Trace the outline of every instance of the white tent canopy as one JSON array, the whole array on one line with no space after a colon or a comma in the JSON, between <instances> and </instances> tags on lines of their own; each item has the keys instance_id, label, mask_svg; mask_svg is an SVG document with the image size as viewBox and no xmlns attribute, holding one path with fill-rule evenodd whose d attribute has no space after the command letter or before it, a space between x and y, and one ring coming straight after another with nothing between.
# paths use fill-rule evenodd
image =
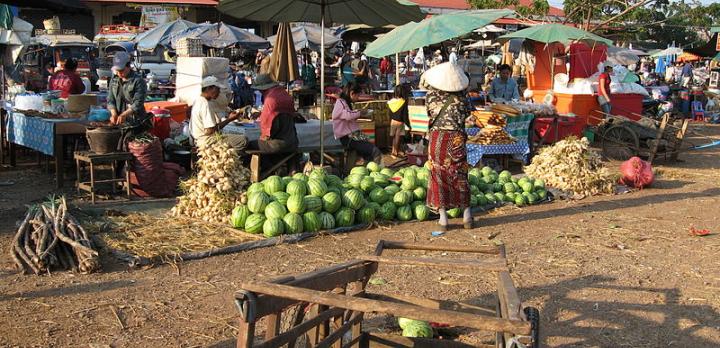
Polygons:
<instances>
[{"instance_id":1,"label":"white tent canopy","mask_svg":"<svg viewBox=\"0 0 720 348\"><path fill-rule=\"evenodd\" d=\"M321 43L321 29L319 25L312 23L292 23L292 34L296 52L304 48L309 48L315 51L319 50ZM332 30L325 29L324 34L324 46L326 49L331 48L338 44L342 39L334 35ZM267 38L267 39L273 46L276 40L276 34Z\"/></svg>"},{"instance_id":2,"label":"white tent canopy","mask_svg":"<svg viewBox=\"0 0 720 348\"><path fill-rule=\"evenodd\" d=\"M13 23L12 30L0 29L0 44L8 45L9 49L5 52L10 55L4 58L12 60L14 63L20 55L24 46L28 44L31 40L32 36L33 25L17 17L13 17Z\"/></svg>"}]
</instances>

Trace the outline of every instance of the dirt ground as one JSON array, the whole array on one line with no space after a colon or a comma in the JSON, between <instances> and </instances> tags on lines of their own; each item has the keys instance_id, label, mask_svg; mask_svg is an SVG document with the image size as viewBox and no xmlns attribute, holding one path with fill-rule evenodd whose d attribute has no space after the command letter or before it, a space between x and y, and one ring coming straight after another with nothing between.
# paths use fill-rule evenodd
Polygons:
<instances>
[{"instance_id":1,"label":"dirt ground","mask_svg":"<svg viewBox=\"0 0 720 348\"><path fill-rule=\"evenodd\" d=\"M473 230L453 230L440 237L431 237L433 222L402 224L346 234L319 237L294 245L285 245L141 270L130 270L107 255L103 256L104 272L90 275L63 273L46 276L17 275L7 252L17 222L28 204L38 201L53 191L52 177L31 167L0 171L0 184L15 183L0 187L0 318L0 347L193 347L198 346L233 347L238 313L232 298L242 281L309 271L371 252L379 239L478 245L501 241L506 244L514 282L525 305L538 307L541 314L541 332L543 347L720 347L720 264L717 260L720 247L720 149L714 148L681 154L682 163L657 164L658 182L650 189L621 195L593 197L579 201L563 201L523 208L506 207L477 217L480 226ZM377 275L388 283L370 286L372 291L406 294L484 304L491 302L494 277L484 274L465 274L421 268L382 267ZM713 235L695 238L687 233L691 226L710 229ZM702 127L698 131L720 138L719 127ZM697 145L708 140L692 139Z\"/></svg>"}]
</instances>

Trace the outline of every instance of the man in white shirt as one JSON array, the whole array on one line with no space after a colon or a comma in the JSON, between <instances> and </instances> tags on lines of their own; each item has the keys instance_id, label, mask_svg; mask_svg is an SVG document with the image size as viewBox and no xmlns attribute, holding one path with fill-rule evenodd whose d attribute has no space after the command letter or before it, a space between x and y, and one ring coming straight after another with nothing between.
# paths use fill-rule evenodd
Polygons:
<instances>
[{"instance_id":1,"label":"man in white shirt","mask_svg":"<svg viewBox=\"0 0 720 348\"><path fill-rule=\"evenodd\" d=\"M239 113L234 111L229 114L227 119L223 120L213 111L210 105L210 101L217 99L220 93L221 88L226 88L215 76L210 76L203 79L201 86L201 96L194 101L191 113L191 134L195 142L195 146L201 147L209 137L216 133L221 131L226 125L238 119ZM232 134L226 134L225 137L229 145L240 151L244 150L247 146L248 140L244 135Z\"/></svg>"}]
</instances>

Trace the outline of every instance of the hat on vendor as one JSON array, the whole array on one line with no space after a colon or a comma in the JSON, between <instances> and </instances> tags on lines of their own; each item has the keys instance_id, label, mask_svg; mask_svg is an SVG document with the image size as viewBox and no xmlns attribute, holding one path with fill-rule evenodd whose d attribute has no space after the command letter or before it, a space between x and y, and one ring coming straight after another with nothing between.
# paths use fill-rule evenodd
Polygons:
<instances>
[{"instance_id":1,"label":"hat on vendor","mask_svg":"<svg viewBox=\"0 0 720 348\"><path fill-rule=\"evenodd\" d=\"M458 92L464 90L468 87L469 81L461 67L454 63L449 62L439 64L425 72L421 77L421 84L439 90L449 92Z\"/></svg>"},{"instance_id":2,"label":"hat on vendor","mask_svg":"<svg viewBox=\"0 0 720 348\"><path fill-rule=\"evenodd\" d=\"M113 59L113 63L112 70L114 71L118 71L122 70L127 66L131 59L130 55L126 52L120 51L114 54Z\"/></svg>"},{"instance_id":3,"label":"hat on vendor","mask_svg":"<svg viewBox=\"0 0 720 348\"><path fill-rule=\"evenodd\" d=\"M202 80L201 85L202 88L210 87L211 86L215 86L221 89L227 88L217 77L213 76L207 76Z\"/></svg>"},{"instance_id":4,"label":"hat on vendor","mask_svg":"<svg viewBox=\"0 0 720 348\"><path fill-rule=\"evenodd\" d=\"M279 85L276 81L274 81L270 75L265 73L261 73L263 74L258 74L254 81L252 85L252 88L262 91L266 90Z\"/></svg>"}]
</instances>

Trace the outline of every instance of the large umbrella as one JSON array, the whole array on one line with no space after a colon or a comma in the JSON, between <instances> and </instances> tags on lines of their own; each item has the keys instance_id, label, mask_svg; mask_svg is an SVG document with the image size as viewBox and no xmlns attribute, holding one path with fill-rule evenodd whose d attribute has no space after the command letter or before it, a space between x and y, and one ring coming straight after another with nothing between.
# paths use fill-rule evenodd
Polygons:
<instances>
[{"instance_id":1,"label":"large umbrella","mask_svg":"<svg viewBox=\"0 0 720 348\"><path fill-rule=\"evenodd\" d=\"M402 24L420 20L425 16L417 5L407 0L266 0L262 1L252 0L221 0L218 6L219 12L238 18L259 21L286 22L320 22L322 31L324 31L325 23L352 24L367 24L373 26L382 26L390 24ZM321 111L320 116L321 156L321 165L324 161L324 107L325 49L321 53ZM324 47L324 35L321 35L321 47Z\"/></svg>"},{"instance_id":2,"label":"large umbrella","mask_svg":"<svg viewBox=\"0 0 720 348\"><path fill-rule=\"evenodd\" d=\"M614 65L629 65L637 63L640 59L638 55L634 52L635 50L614 46L608 46L607 53L607 61Z\"/></svg>"},{"instance_id":3,"label":"large umbrella","mask_svg":"<svg viewBox=\"0 0 720 348\"><path fill-rule=\"evenodd\" d=\"M476 11L462 11L434 16L417 23L413 22L396 28L369 44L365 51L366 55L378 58L435 44L467 34L477 29L482 28L500 18L515 15L512 10L478 10Z\"/></svg>"},{"instance_id":4,"label":"large umbrella","mask_svg":"<svg viewBox=\"0 0 720 348\"><path fill-rule=\"evenodd\" d=\"M275 36L274 50L270 58L270 64L269 73L275 81L288 82L296 80L299 76L297 62L297 58L293 41L293 37L288 23L279 23L278 32Z\"/></svg>"},{"instance_id":5,"label":"large umbrella","mask_svg":"<svg viewBox=\"0 0 720 348\"><path fill-rule=\"evenodd\" d=\"M612 41L604 38L592 33L573 27L560 24L545 24L530 27L519 31L503 35L498 38L499 41L507 41L514 38L523 39L529 39L547 44L552 43L562 43L564 44L577 41L582 41L591 44L598 44L611 45Z\"/></svg>"},{"instance_id":6,"label":"large umbrella","mask_svg":"<svg viewBox=\"0 0 720 348\"><path fill-rule=\"evenodd\" d=\"M217 23L205 23L178 33L170 40L173 47L177 46L177 41L183 38L193 38L202 40L202 45L214 48L225 48L236 44L248 49L265 49L270 47L269 42L263 38L254 34L247 30L229 25L222 22Z\"/></svg>"},{"instance_id":7,"label":"large umbrella","mask_svg":"<svg viewBox=\"0 0 720 348\"><path fill-rule=\"evenodd\" d=\"M197 24L183 19L177 19L177 20L160 25L150 30L138 35L133 41L135 42L139 51L153 51L158 46L169 46L174 35L178 33L197 26Z\"/></svg>"},{"instance_id":8,"label":"large umbrella","mask_svg":"<svg viewBox=\"0 0 720 348\"><path fill-rule=\"evenodd\" d=\"M319 51L321 40L322 31L321 31L320 27L314 24L296 24L291 27L293 41L295 45L295 50L300 50L304 48L309 48L315 51ZM329 30L326 29L324 31L324 45L325 49L331 48L343 40L336 36ZM267 38L270 43L274 44L277 35L274 35Z\"/></svg>"},{"instance_id":9,"label":"large umbrella","mask_svg":"<svg viewBox=\"0 0 720 348\"><path fill-rule=\"evenodd\" d=\"M683 50L681 48L675 47L668 47L666 49L652 53L651 56L652 57L673 56L675 56L683 54Z\"/></svg>"}]
</instances>

